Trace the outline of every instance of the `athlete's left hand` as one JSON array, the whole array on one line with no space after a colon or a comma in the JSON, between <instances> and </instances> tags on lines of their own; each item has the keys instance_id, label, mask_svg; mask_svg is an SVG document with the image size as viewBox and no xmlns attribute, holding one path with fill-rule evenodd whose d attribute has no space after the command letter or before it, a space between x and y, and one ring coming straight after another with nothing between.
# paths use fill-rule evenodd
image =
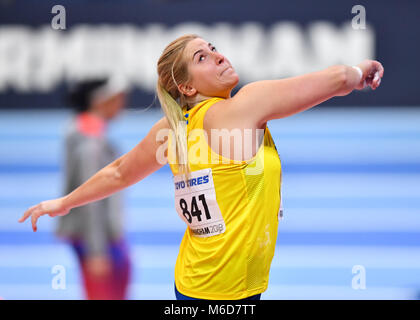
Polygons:
<instances>
[{"instance_id":1,"label":"athlete's left hand","mask_svg":"<svg viewBox=\"0 0 420 320\"><path fill-rule=\"evenodd\" d=\"M370 86L372 90L374 90L379 87L382 78L384 74L384 68L379 61L371 60L366 60L361 63L356 65L361 69L363 73L362 79L356 89L360 90L368 86Z\"/></svg>"}]
</instances>

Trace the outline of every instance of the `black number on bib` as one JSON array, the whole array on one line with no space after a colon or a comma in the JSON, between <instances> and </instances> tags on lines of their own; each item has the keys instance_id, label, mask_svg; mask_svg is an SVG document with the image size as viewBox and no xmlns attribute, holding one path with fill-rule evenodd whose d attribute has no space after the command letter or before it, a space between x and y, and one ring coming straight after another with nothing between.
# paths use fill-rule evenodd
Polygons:
<instances>
[{"instance_id":1,"label":"black number on bib","mask_svg":"<svg viewBox=\"0 0 420 320\"><path fill-rule=\"evenodd\" d=\"M203 221L202 220L201 218L202 212L198 206L197 201L195 196L192 197L191 206L191 213L188 209L188 206L186 201L182 197L180 200L180 206L182 210L183 215L190 224L192 221L192 217L196 217L199 222ZM205 196L206 195L202 194L198 196L198 198L201 202L204 208L205 212L205 216L207 220L211 220L211 216L206 202Z\"/></svg>"},{"instance_id":2,"label":"black number on bib","mask_svg":"<svg viewBox=\"0 0 420 320\"><path fill-rule=\"evenodd\" d=\"M205 211L206 218L207 220L211 219L210 213L205 199L205 195L203 194L202 193L199 197L199 199L203 204Z\"/></svg>"},{"instance_id":3,"label":"black number on bib","mask_svg":"<svg viewBox=\"0 0 420 320\"><path fill-rule=\"evenodd\" d=\"M190 212L188 211L188 207L186 202L185 199L181 198L180 201L180 206L182 210L183 215L187 220L190 224L192 222L192 218Z\"/></svg>"},{"instance_id":4,"label":"black number on bib","mask_svg":"<svg viewBox=\"0 0 420 320\"><path fill-rule=\"evenodd\" d=\"M202 213L201 210L199 210L195 196L192 197L191 208L191 215L197 217L197 219L200 223L201 221L201 217Z\"/></svg>"}]
</instances>

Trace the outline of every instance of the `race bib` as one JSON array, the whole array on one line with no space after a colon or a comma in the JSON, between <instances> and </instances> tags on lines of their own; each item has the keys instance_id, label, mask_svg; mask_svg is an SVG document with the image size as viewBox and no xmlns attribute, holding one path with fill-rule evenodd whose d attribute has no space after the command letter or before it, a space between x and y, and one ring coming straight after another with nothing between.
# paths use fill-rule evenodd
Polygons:
<instances>
[{"instance_id":1,"label":"race bib","mask_svg":"<svg viewBox=\"0 0 420 320\"><path fill-rule=\"evenodd\" d=\"M185 222L192 232L194 236L201 237L208 237L224 233L226 228L224 220L217 202L216 197L211 168L201 170L192 172L188 180L186 180L184 175L178 175L173 177L175 190L175 207L177 212L181 219Z\"/></svg>"}]
</instances>

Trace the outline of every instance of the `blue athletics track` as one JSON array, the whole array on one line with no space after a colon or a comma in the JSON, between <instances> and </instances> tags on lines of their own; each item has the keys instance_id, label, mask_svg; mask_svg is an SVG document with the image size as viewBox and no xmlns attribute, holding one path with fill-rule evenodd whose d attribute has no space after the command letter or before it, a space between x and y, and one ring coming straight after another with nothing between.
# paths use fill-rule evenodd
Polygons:
<instances>
[{"instance_id":1,"label":"blue athletics track","mask_svg":"<svg viewBox=\"0 0 420 320\"><path fill-rule=\"evenodd\" d=\"M261 299L420 299L420 124L420 108L344 108L318 107L288 118L273 121L268 124L282 160L283 174L284 219L280 223L276 250L270 274L269 286ZM0 297L7 299L83 299L81 280L75 256L68 246L54 236L55 218L43 217L39 220L38 232L33 233L29 221L19 225L17 220L27 208L41 201L62 196L62 144L63 130L71 114L66 111L37 110L31 111L0 111ZM133 267L133 273L129 293L130 299L175 299L173 288L175 259L185 227L173 208L172 174L167 166L123 192L125 207L125 226ZM109 135L122 152L127 152L143 138L154 122L162 116L159 111L151 110L144 112L128 110L110 126ZM53 286L57 266L65 271L65 288Z\"/></svg>"}]
</instances>

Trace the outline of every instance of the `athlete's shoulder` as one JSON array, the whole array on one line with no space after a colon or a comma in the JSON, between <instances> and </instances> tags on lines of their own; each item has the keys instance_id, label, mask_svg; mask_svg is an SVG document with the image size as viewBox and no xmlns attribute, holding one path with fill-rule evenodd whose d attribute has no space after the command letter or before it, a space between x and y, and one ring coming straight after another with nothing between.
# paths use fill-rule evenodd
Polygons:
<instances>
[{"instance_id":1,"label":"athlete's shoulder","mask_svg":"<svg viewBox=\"0 0 420 320\"><path fill-rule=\"evenodd\" d=\"M154 128L159 129L157 130L162 129L169 129L170 127L170 125L168 120L165 115L164 117L163 117L155 123Z\"/></svg>"},{"instance_id":2,"label":"athlete's shoulder","mask_svg":"<svg viewBox=\"0 0 420 320\"><path fill-rule=\"evenodd\" d=\"M215 128L236 129L256 129L265 127L266 122L261 123L257 123L252 115L253 114L244 114L244 112L240 110L241 108L241 101L236 99L232 98L224 99L216 101L207 112L205 116L205 122L204 126L208 128Z\"/></svg>"}]
</instances>

